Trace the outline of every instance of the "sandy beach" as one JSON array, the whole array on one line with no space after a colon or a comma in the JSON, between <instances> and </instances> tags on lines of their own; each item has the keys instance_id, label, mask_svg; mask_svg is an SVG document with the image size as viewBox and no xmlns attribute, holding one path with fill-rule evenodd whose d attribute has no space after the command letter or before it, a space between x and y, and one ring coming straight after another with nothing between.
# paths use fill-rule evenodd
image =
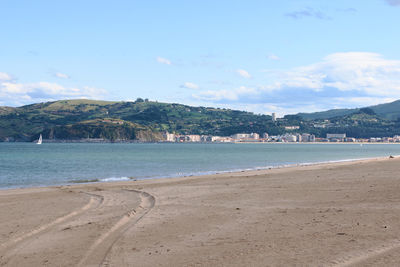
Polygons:
<instances>
[{"instance_id":1,"label":"sandy beach","mask_svg":"<svg viewBox=\"0 0 400 267\"><path fill-rule=\"evenodd\" d=\"M110 183L99 183L53 187L4 190L0 191L0 264L6 266L335 266L400 266L400 158L336 163L194 177Z\"/></svg>"}]
</instances>

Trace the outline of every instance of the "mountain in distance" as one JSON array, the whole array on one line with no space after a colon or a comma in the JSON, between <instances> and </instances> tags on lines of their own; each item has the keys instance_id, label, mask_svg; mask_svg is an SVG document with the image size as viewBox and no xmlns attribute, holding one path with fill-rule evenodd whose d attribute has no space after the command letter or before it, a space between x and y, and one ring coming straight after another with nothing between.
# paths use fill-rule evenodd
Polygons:
<instances>
[{"instance_id":1,"label":"mountain in distance","mask_svg":"<svg viewBox=\"0 0 400 267\"><path fill-rule=\"evenodd\" d=\"M400 135L400 101L364 108L336 110L306 114L288 115L274 122L270 115L260 115L244 111L207 107L195 107L173 103L163 103L145 100L139 98L133 102L114 101L78 100L64 100L33 104L20 107L0 107L0 141L34 141L41 133L44 139L58 141L89 141L95 139L105 140L113 142L122 141L154 142L162 140L162 133L167 131L171 133L223 136L228 136L238 133L253 133L275 135L293 132L313 134L318 137L325 137L327 133L345 133L351 137L362 138Z\"/></svg>"},{"instance_id":2,"label":"mountain in distance","mask_svg":"<svg viewBox=\"0 0 400 267\"><path fill-rule=\"evenodd\" d=\"M336 117L345 116L360 111L361 108L355 108L353 109L333 109L325 111L320 112L308 113L298 113L297 115L301 117L302 119L306 120L329 119ZM379 116L386 119L393 120L400 118L400 100L396 100L396 101L389 103L382 104L366 107L371 109Z\"/></svg>"},{"instance_id":3,"label":"mountain in distance","mask_svg":"<svg viewBox=\"0 0 400 267\"><path fill-rule=\"evenodd\" d=\"M218 135L225 136L240 132L266 132L267 127L274 133L279 134L282 130L271 122L271 116L265 115L257 115L250 112L206 107L193 107L185 105L154 102L139 98L134 102L121 102L86 100L63 100L43 103L33 104L15 108L9 107L0 107L0 141L32 141L42 133L44 139L71 140L100 138L113 141L134 140L152 142L161 140L161 133L165 131L183 134Z\"/></svg>"}]
</instances>

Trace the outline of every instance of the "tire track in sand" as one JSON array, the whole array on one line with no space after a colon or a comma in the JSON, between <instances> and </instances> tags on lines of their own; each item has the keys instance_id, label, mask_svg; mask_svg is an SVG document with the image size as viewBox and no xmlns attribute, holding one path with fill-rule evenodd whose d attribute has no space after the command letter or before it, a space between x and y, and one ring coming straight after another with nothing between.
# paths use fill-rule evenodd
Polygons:
<instances>
[{"instance_id":1,"label":"tire track in sand","mask_svg":"<svg viewBox=\"0 0 400 267\"><path fill-rule=\"evenodd\" d=\"M106 260L107 256L115 242L120 239L124 232L125 232L139 221L154 207L155 203L155 199L153 196L146 192L135 190L126 190L124 191L134 192L140 195L141 202L137 209L133 209L124 214L108 231L104 233L96 240L94 242L85 255L81 260L77 266L83 266L94 265L98 266L107 265Z\"/></svg>"},{"instance_id":2,"label":"tire track in sand","mask_svg":"<svg viewBox=\"0 0 400 267\"><path fill-rule=\"evenodd\" d=\"M393 240L392 242L382 245L383 246L373 248L366 251L363 251L358 253L354 253L343 258L335 261L333 262L332 266L339 267L344 267L351 266L353 265L362 263L367 260L372 259L392 250L400 248L400 240Z\"/></svg>"},{"instance_id":3,"label":"tire track in sand","mask_svg":"<svg viewBox=\"0 0 400 267\"><path fill-rule=\"evenodd\" d=\"M73 211L50 222L24 234L17 237L13 238L2 244L0 244L0 252L4 255L0 256L3 261L5 257L6 259L6 254L8 254L7 258L11 258L14 253L13 250L15 250L17 246L21 245L20 243L36 236L47 231L52 228L61 224L85 212L90 209L95 208L101 205L104 199L103 196L98 195L85 192L78 192L84 194L91 196L90 197L89 202L80 208Z\"/></svg>"}]
</instances>

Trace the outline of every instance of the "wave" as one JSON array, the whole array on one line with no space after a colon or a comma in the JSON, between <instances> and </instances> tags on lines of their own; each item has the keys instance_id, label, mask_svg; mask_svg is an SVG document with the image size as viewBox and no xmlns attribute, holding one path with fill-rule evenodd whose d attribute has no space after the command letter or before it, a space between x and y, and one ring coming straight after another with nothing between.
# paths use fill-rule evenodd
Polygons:
<instances>
[{"instance_id":1,"label":"wave","mask_svg":"<svg viewBox=\"0 0 400 267\"><path fill-rule=\"evenodd\" d=\"M70 183L89 183L104 182L108 182L125 181L136 180L135 178L131 177L107 177L109 178L91 179L85 179L71 180L67 182Z\"/></svg>"},{"instance_id":2,"label":"wave","mask_svg":"<svg viewBox=\"0 0 400 267\"><path fill-rule=\"evenodd\" d=\"M124 181L128 181L136 179L132 177L108 177L110 178L105 178L99 179L99 182L109 182Z\"/></svg>"}]
</instances>

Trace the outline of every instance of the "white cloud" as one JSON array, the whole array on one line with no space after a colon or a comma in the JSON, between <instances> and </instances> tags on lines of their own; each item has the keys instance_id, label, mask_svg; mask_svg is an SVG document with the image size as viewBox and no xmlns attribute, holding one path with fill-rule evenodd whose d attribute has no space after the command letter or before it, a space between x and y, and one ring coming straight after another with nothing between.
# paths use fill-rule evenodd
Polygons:
<instances>
[{"instance_id":1,"label":"white cloud","mask_svg":"<svg viewBox=\"0 0 400 267\"><path fill-rule=\"evenodd\" d=\"M277 55L273 54L270 54L266 57L270 60L274 60L275 61L280 60L280 59Z\"/></svg>"},{"instance_id":2,"label":"white cloud","mask_svg":"<svg viewBox=\"0 0 400 267\"><path fill-rule=\"evenodd\" d=\"M106 94L107 96L107 91L101 89L85 86L80 88L76 87L65 87L59 84L46 82L28 83L18 83L10 81L5 82L0 82L0 105L7 105L16 106L38 102L52 101L62 99L80 98L99 99L103 99Z\"/></svg>"},{"instance_id":3,"label":"white cloud","mask_svg":"<svg viewBox=\"0 0 400 267\"><path fill-rule=\"evenodd\" d=\"M242 77L246 78L248 79L252 77L247 71L242 69L238 69L236 72Z\"/></svg>"},{"instance_id":4,"label":"white cloud","mask_svg":"<svg viewBox=\"0 0 400 267\"><path fill-rule=\"evenodd\" d=\"M8 81L12 80L12 78L9 74L2 72L0 72L0 82L3 81Z\"/></svg>"},{"instance_id":5,"label":"white cloud","mask_svg":"<svg viewBox=\"0 0 400 267\"><path fill-rule=\"evenodd\" d=\"M373 96L384 96L386 97L395 95L400 97L400 61L384 59L380 54L361 52L350 52L346 53L338 53L332 54L324 58L322 62L299 68L287 73L287 77L283 81L287 86L294 87L304 87L311 88L315 90L323 90L327 88L335 88L341 91L356 91Z\"/></svg>"},{"instance_id":6,"label":"white cloud","mask_svg":"<svg viewBox=\"0 0 400 267\"><path fill-rule=\"evenodd\" d=\"M158 62L162 64L170 65L172 64L171 61L165 58L161 57L158 57L156 58L157 62Z\"/></svg>"},{"instance_id":7,"label":"white cloud","mask_svg":"<svg viewBox=\"0 0 400 267\"><path fill-rule=\"evenodd\" d=\"M225 90L214 90L216 91L210 90L206 90L208 91L204 91L199 94L195 94L192 96L196 99L210 101L219 101L223 100L234 101L238 100L238 95L235 91Z\"/></svg>"},{"instance_id":8,"label":"white cloud","mask_svg":"<svg viewBox=\"0 0 400 267\"><path fill-rule=\"evenodd\" d=\"M189 82L185 82L184 84L180 86L181 88L194 89L199 89L199 86L197 84Z\"/></svg>"},{"instance_id":9,"label":"white cloud","mask_svg":"<svg viewBox=\"0 0 400 267\"><path fill-rule=\"evenodd\" d=\"M62 73L58 72L53 75L59 78L65 79L69 79L71 77L69 75Z\"/></svg>"},{"instance_id":10,"label":"white cloud","mask_svg":"<svg viewBox=\"0 0 400 267\"><path fill-rule=\"evenodd\" d=\"M331 54L324 58L320 62L283 71L271 70L265 71L269 83L251 88L242 87L230 90L212 90L200 92L192 97L200 100L222 104L241 105L245 104L249 107L257 105L274 105L289 111L297 110L296 112L324 110L332 108L347 107L357 107L389 102L396 99L400 99L400 61L385 59L381 54L362 52L348 52Z\"/></svg>"},{"instance_id":11,"label":"white cloud","mask_svg":"<svg viewBox=\"0 0 400 267\"><path fill-rule=\"evenodd\" d=\"M239 100L240 96L243 95L255 95L258 93L256 89L243 86L240 87L232 90L209 90L201 92L197 94L193 94L193 97L200 100L213 101L224 101L226 100L235 101Z\"/></svg>"}]
</instances>

